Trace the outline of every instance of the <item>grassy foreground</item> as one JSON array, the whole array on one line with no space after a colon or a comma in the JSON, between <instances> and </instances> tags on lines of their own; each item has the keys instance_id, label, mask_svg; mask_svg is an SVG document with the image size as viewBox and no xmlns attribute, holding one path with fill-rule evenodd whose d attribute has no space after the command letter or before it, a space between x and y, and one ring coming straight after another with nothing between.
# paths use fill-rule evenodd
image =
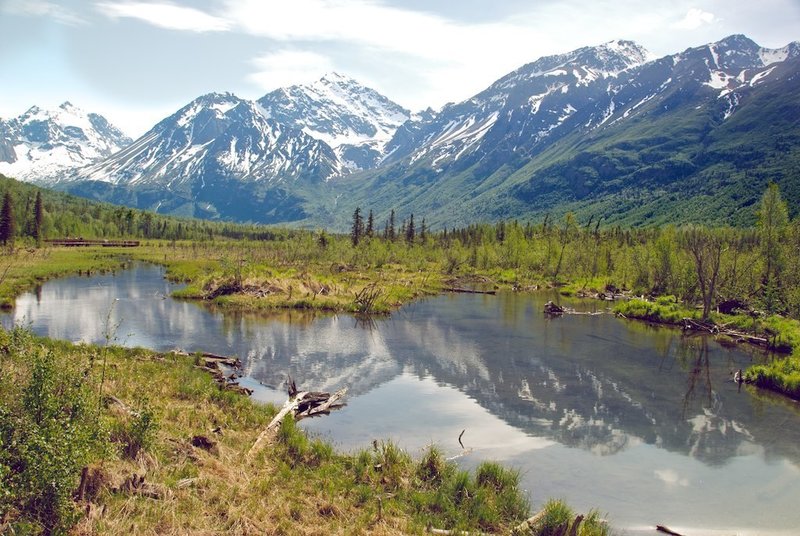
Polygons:
<instances>
[{"instance_id":1,"label":"grassy foreground","mask_svg":"<svg viewBox=\"0 0 800 536\"><path fill-rule=\"evenodd\" d=\"M248 397L221 389L196 365L199 358L116 347L95 347L40 339L17 327L11 331L0 330L0 531L18 534L55 534L69 531L79 534L404 534L425 532L429 527L506 533L530 516L528 498L519 487L519 473L492 462L484 462L472 474L459 469L432 446L417 460L391 443L377 442L354 454L335 453L328 443L309 438L288 418L267 447L251 457L247 451L275 413L275 407L253 403ZM542 534L575 516L562 502L552 501L526 534ZM608 534L608 530L594 511L582 522L580 534Z\"/></svg>"}]
</instances>

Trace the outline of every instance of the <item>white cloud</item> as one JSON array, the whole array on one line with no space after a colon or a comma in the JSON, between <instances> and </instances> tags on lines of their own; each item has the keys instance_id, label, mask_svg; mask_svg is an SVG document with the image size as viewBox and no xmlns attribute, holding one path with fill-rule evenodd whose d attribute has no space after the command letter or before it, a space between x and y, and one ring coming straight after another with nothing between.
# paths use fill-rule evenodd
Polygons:
<instances>
[{"instance_id":1,"label":"white cloud","mask_svg":"<svg viewBox=\"0 0 800 536\"><path fill-rule=\"evenodd\" d=\"M49 18L59 23L71 26L81 25L87 22L75 13L59 5L43 0L8 0L2 4L2 12L15 15Z\"/></svg>"},{"instance_id":2,"label":"white cloud","mask_svg":"<svg viewBox=\"0 0 800 536\"><path fill-rule=\"evenodd\" d=\"M201 32L216 32L227 31L231 29L231 22L223 18L214 16L194 8L186 7L168 3L158 3L125 1L126 2L100 2L96 4L97 9L106 16L113 19L124 18L131 18L140 20L162 28L184 31Z\"/></svg>"},{"instance_id":3,"label":"white cloud","mask_svg":"<svg viewBox=\"0 0 800 536\"><path fill-rule=\"evenodd\" d=\"M296 50L282 50L255 58L252 62L257 70L247 77L265 91L296 84L310 82L333 69L333 63L325 56L312 52Z\"/></svg>"},{"instance_id":4,"label":"white cloud","mask_svg":"<svg viewBox=\"0 0 800 536\"><path fill-rule=\"evenodd\" d=\"M657 478L662 481L666 484L670 486L675 486L688 487L690 483L688 479L680 477L676 471L672 469L664 469L660 470L655 470L654 472Z\"/></svg>"},{"instance_id":5,"label":"white cloud","mask_svg":"<svg viewBox=\"0 0 800 536\"><path fill-rule=\"evenodd\" d=\"M519 28L504 24L460 24L439 16L387 6L372 0L293 0L289 2L265 2L261 0L227 0L226 16L246 32L280 41L343 42L413 55L425 58L449 58L478 52L485 48L486 40L501 38L505 43L523 35Z\"/></svg>"},{"instance_id":6,"label":"white cloud","mask_svg":"<svg viewBox=\"0 0 800 536\"><path fill-rule=\"evenodd\" d=\"M697 8L690 8L687 12L684 18L680 21L672 25L672 27L677 29L694 30L704 25L711 24L717 21L717 19L714 14L702 10Z\"/></svg>"}]
</instances>

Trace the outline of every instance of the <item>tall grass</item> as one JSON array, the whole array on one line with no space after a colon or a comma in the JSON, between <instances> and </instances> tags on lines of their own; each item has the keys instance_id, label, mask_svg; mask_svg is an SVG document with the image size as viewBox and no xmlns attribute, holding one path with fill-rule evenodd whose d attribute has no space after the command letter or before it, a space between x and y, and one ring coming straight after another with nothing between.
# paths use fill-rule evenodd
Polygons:
<instances>
[{"instance_id":1,"label":"tall grass","mask_svg":"<svg viewBox=\"0 0 800 536\"><path fill-rule=\"evenodd\" d=\"M12 532L66 531L78 521L77 531L85 533L377 533L393 534L423 532L428 526L473 531L505 532L529 515L527 496L519 487L519 473L492 462L483 463L473 474L459 469L434 446L416 460L392 442L379 441L353 454L336 453L328 442L309 437L290 417L282 422L272 446L251 459L245 454L276 411L218 387L195 365L193 357L154 353L147 350L78 345L36 338L25 330L0 331L0 514ZM101 350L108 362L103 392L115 401L101 405L99 417L96 403L102 365L98 356ZM76 504L74 499L83 468L87 466L91 491L84 498L94 505Z\"/></svg>"}]
</instances>

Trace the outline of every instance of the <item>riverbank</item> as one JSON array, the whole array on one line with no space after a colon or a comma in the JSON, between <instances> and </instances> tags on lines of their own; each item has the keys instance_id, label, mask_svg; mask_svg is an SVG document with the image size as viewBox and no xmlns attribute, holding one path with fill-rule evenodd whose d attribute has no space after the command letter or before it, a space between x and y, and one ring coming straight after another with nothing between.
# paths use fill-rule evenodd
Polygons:
<instances>
[{"instance_id":1,"label":"riverbank","mask_svg":"<svg viewBox=\"0 0 800 536\"><path fill-rule=\"evenodd\" d=\"M78 345L38 338L25 330L0 331L0 481L0 531L35 533L71 529L77 534L182 533L279 534L421 534L432 528L504 534L530 517L531 509L516 472L491 462L481 463L473 473L460 470L433 446L416 460L390 442L377 441L352 454L336 453L329 443L309 438L289 418L265 448L250 457L250 448L276 412L274 406L258 404L236 392L220 388L202 367L201 357L123 348ZM574 519L574 513L560 501L552 501L528 535ZM587 517L582 534L607 534L609 530L594 511Z\"/></svg>"},{"instance_id":2,"label":"riverbank","mask_svg":"<svg viewBox=\"0 0 800 536\"><path fill-rule=\"evenodd\" d=\"M685 320L689 319L704 332L735 342L756 342L765 349L787 356L776 355L768 363L752 365L744 371L743 380L759 387L780 393L800 401L800 322L775 315L762 317L744 314L730 315L714 312L707 321L700 324L700 310L688 308L676 301L674 297L666 296L652 301L635 299L618 302L613 309L614 313L627 318L674 326L685 326Z\"/></svg>"},{"instance_id":3,"label":"riverbank","mask_svg":"<svg viewBox=\"0 0 800 536\"><path fill-rule=\"evenodd\" d=\"M536 290L545 286L534 274L495 269L450 270L447 258L425 248L409 248L401 244L369 244L361 251L332 242L324 250L312 240L296 241L248 242L241 241L199 242L151 241L134 248L50 248L18 250L0 264L0 307L11 307L16 296L48 279L70 275L119 269L129 260L139 260L164 265L169 279L185 283L185 288L174 293L175 297L212 303L224 309L243 311L286 309L319 310L360 314L386 314L421 296L437 294L449 288L465 286L518 291ZM756 365L745 371L745 379L759 386L800 400L800 322L776 316L763 318L744 315L723 315L716 313L710 318L718 326L730 327L768 340L777 351L793 354L765 365ZM629 318L679 326L684 318L699 318L698 310L688 308L669 295L652 301L632 300L616 302L615 311ZM603 280L595 279L569 283L560 288L563 293L581 293L597 288L604 292Z\"/></svg>"}]
</instances>

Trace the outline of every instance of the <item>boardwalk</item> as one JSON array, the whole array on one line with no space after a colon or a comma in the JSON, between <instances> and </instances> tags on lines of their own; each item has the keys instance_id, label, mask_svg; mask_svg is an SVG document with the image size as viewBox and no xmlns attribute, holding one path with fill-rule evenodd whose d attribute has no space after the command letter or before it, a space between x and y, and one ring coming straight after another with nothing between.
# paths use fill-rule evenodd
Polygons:
<instances>
[{"instance_id":1,"label":"boardwalk","mask_svg":"<svg viewBox=\"0 0 800 536\"><path fill-rule=\"evenodd\" d=\"M79 238L62 238L60 239L49 239L44 241L47 243L55 246L78 247L98 246L107 247L138 247L141 242L134 240L94 240Z\"/></svg>"}]
</instances>

